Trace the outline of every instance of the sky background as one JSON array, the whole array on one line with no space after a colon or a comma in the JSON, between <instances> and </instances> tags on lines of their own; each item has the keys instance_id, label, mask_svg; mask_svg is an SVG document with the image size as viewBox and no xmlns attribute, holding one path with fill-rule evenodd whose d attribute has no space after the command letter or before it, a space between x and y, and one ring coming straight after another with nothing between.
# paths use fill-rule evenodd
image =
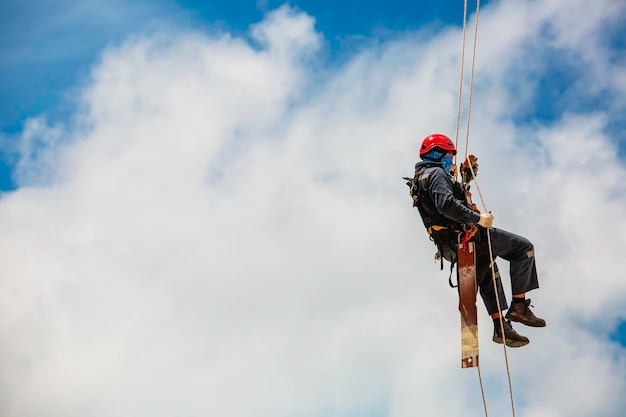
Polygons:
<instances>
[{"instance_id":1,"label":"sky background","mask_svg":"<svg viewBox=\"0 0 626 417\"><path fill-rule=\"evenodd\" d=\"M0 3L0 156L0 253L0 415L9 417L86 416L429 416L484 415L476 371L460 369L459 317L455 290L449 289L401 177L412 174L421 138L436 131L455 136L463 9L462 1L383 2L269 1L194 2L152 1L8 1ZM515 328L532 340L528 347L508 351L518 416L622 416L626 414L626 287L623 249L626 245L624 162L626 155L626 4L619 0L599 0L591 6L582 0L482 1L470 136L470 152L478 155L480 187L497 226L522 234L535 243L541 289L530 293L537 314L548 321L547 329ZM502 348L491 342L491 321L479 300L480 359L490 415L512 415ZM508 264L498 262L505 278Z\"/></svg>"}]
</instances>

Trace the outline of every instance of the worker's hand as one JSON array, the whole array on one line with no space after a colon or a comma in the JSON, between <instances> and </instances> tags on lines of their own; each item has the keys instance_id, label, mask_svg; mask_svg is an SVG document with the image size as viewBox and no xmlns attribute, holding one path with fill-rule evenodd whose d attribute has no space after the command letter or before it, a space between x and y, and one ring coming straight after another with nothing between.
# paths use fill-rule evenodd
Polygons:
<instances>
[{"instance_id":1,"label":"worker's hand","mask_svg":"<svg viewBox=\"0 0 626 417\"><path fill-rule=\"evenodd\" d=\"M485 213L480 215L480 219L478 223L478 225L484 228L488 228L492 226L494 217L491 213Z\"/></svg>"}]
</instances>

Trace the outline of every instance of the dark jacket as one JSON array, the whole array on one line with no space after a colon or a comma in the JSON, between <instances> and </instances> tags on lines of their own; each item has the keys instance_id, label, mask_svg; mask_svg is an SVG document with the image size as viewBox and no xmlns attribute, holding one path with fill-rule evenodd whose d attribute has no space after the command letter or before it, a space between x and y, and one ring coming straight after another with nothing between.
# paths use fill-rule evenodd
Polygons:
<instances>
[{"instance_id":1,"label":"dark jacket","mask_svg":"<svg viewBox=\"0 0 626 417\"><path fill-rule=\"evenodd\" d=\"M465 194L458 182L452 181L452 177L445 172L440 162L422 161L415 164L415 174L421 173L415 180L419 190L419 208L426 227L437 225L456 228L460 228L464 224L477 224L480 219L480 215L471 209L466 199Z\"/></svg>"}]
</instances>

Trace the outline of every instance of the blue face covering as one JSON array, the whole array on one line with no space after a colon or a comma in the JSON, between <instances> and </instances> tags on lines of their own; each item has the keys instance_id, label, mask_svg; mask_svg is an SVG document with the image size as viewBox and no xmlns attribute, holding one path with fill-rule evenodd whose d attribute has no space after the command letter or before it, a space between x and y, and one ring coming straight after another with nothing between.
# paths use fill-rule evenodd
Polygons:
<instances>
[{"instance_id":1,"label":"blue face covering","mask_svg":"<svg viewBox=\"0 0 626 417\"><path fill-rule=\"evenodd\" d=\"M433 150L423 156L423 160L438 162L440 162L441 159L443 155L443 153Z\"/></svg>"},{"instance_id":2,"label":"blue face covering","mask_svg":"<svg viewBox=\"0 0 626 417\"><path fill-rule=\"evenodd\" d=\"M441 162L443 166L444 171L449 174L452 167L454 163L452 157L449 155L445 155L441 160Z\"/></svg>"},{"instance_id":3,"label":"blue face covering","mask_svg":"<svg viewBox=\"0 0 626 417\"><path fill-rule=\"evenodd\" d=\"M454 163L452 157L446 154L445 156L442 152L440 152L433 150L423 156L423 160L437 162L441 162L443 168L446 173L450 173L450 169L451 170Z\"/></svg>"}]
</instances>

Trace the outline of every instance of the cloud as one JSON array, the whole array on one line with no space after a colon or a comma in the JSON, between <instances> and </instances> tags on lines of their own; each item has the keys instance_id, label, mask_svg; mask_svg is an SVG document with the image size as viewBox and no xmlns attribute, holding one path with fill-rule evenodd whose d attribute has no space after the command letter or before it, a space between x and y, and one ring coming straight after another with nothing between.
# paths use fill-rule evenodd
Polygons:
<instances>
[{"instance_id":1,"label":"cloud","mask_svg":"<svg viewBox=\"0 0 626 417\"><path fill-rule=\"evenodd\" d=\"M0 265L0 393L0 414L11 417L46 416L185 415L274 416L348 414L393 416L483 414L475 372L459 369L457 298L432 260L432 250L400 177L411 173L421 137L433 131L455 132L460 33L456 27L417 42L410 35L360 52L342 66L320 74L316 53L322 45L312 17L283 5L250 30L250 41L230 35L182 31L174 36L137 37L105 52L95 67L72 126L54 126L41 119L30 121L22 135L20 188L0 199L0 246L5 260ZM531 4L506 2L486 8L482 16L479 75L472 117L471 151L479 154L481 187L499 226L527 235L536 245L542 289L532 294L538 313L548 319L548 329L518 329L533 339L529 347L509 352L518 415L618 416L624 413L624 348L607 340L613 325L621 318L626 289L620 278L626 224L620 216L626 197L619 179L625 174L606 130L613 112L564 112L558 120L532 129L512 123L510 67L524 57L533 72L536 52L524 47L524 39L541 39L543 26L567 20L550 39L576 55L585 44L564 42L585 18L584 34L598 33L608 15L585 15L585 6L544 1ZM480 306L481 359L490 413L510 413L501 347L490 342L491 322ZM503 28L503 24L530 13L532 4L540 22ZM602 71L619 71L607 60L596 63ZM607 0L594 7L617 5ZM535 105L530 98L519 106Z\"/></svg>"}]
</instances>

